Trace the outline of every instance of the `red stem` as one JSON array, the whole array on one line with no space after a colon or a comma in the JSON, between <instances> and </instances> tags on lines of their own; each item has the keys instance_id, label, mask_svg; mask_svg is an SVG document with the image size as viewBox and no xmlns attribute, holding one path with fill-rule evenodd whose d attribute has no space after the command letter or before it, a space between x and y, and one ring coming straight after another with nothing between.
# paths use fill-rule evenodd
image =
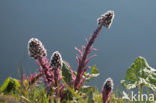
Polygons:
<instances>
[{"instance_id":1,"label":"red stem","mask_svg":"<svg viewBox=\"0 0 156 103\"><path fill-rule=\"evenodd\" d=\"M33 77L29 83L29 85L33 85L42 75L41 73L39 74L36 75L38 76Z\"/></svg>"},{"instance_id":2,"label":"red stem","mask_svg":"<svg viewBox=\"0 0 156 103\"><path fill-rule=\"evenodd\" d=\"M46 74L48 70L48 67L47 69L46 64L43 64L43 58L41 57L39 57L38 60L40 64L40 65L43 69L47 80L48 80L48 84L49 83L52 81L48 79L51 78L48 74L47 76ZM42 73L42 75L43 75L43 74Z\"/></svg>"},{"instance_id":3,"label":"red stem","mask_svg":"<svg viewBox=\"0 0 156 103\"><path fill-rule=\"evenodd\" d=\"M102 23L100 23L97 28L92 35L88 43L87 42L87 47L86 45L85 51L83 55L82 60L79 65L77 72L76 80L74 85L75 89L78 89L77 86L80 82L81 76L80 78L81 73L83 70L85 63L86 60L91 48L93 44L100 32L102 28Z\"/></svg>"}]
</instances>

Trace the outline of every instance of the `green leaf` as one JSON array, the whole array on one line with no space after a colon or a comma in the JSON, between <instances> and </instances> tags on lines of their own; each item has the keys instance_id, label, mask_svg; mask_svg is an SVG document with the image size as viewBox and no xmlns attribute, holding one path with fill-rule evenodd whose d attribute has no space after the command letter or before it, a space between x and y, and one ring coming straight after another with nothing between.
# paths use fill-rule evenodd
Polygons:
<instances>
[{"instance_id":1,"label":"green leaf","mask_svg":"<svg viewBox=\"0 0 156 103\"><path fill-rule=\"evenodd\" d=\"M95 91L96 87L86 85L82 86L81 91L81 92L85 93L89 93L91 91Z\"/></svg>"},{"instance_id":2,"label":"green leaf","mask_svg":"<svg viewBox=\"0 0 156 103\"><path fill-rule=\"evenodd\" d=\"M85 73L87 74L83 73L86 74L83 76L90 75L87 79L86 77L86 81L90 81L88 80L93 79L98 76L99 76L99 72L97 68L95 67L97 66L93 66L90 72L91 73Z\"/></svg>"},{"instance_id":3,"label":"green leaf","mask_svg":"<svg viewBox=\"0 0 156 103\"><path fill-rule=\"evenodd\" d=\"M92 91L90 91L88 98L88 103L94 103L95 101L94 96L94 92Z\"/></svg>"},{"instance_id":4,"label":"green leaf","mask_svg":"<svg viewBox=\"0 0 156 103\"><path fill-rule=\"evenodd\" d=\"M138 57L130 67L129 69L128 67L128 69L125 76L124 80L121 80L121 84L128 89L132 89L138 87L140 85L144 85L152 89L152 90L156 90L156 70L148 65L148 64L145 58L141 57Z\"/></svg>"},{"instance_id":5,"label":"green leaf","mask_svg":"<svg viewBox=\"0 0 156 103\"><path fill-rule=\"evenodd\" d=\"M16 89L19 89L20 85L19 81L17 79L13 78L13 82L14 80L16 87L15 85ZM27 80L24 81L27 82Z\"/></svg>"},{"instance_id":6,"label":"green leaf","mask_svg":"<svg viewBox=\"0 0 156 103\"><path fill-rule=\"evenodd\" d=\"M2 92L6 91L6 88L7 90L8 91L10 91L8 87L8 89L7 88L10 82L11 82L11 77L8 77L5 81L1 87L0 91L1 89L1 93Z\"/></svg>"},{"instance_id":7,"label":"green leaf","mask_svg":"<svg viewBox=\"0 0 156 103\"><path fill-rule=\"evenodd\" d=\"M65 62L63 62L62 71L62 76L63 76L66 83L70 82L71 80L72 82L72 76L70 72L68 64Z\"/></svg>"},{"instance_id":8,"label":"green leaf","mask_svg":"<svg viewBox=\"0 0 156 103\"><path fill-rule=\"evenodd\" d=\"M5 94L12 93L13 93L17 92L20 86L19 82L15 79L13 79L10 77L8 77L5 81L1 87L0 91Z\"/></svg>"},{"instance_id":9,"label":"green leaf","mask_svg":"<svg viewBox=\"0 0 156 103\"><path fill-rule=\"evenodd\" d=\"M71 88L69 85L65 85L65 88L70 92L71 92L74 97L76 97L76 99L78 99L82 101L82 99L78 92L73 89L75 88ZM64 79L61 80L65 83Z\"/></svg>"},{"instance_id":10,"label":"green leaf","mask_svg":"<svg viewBox=\"0 0 156 103\"><path fill-rule=\"evenodd\" d=\"M91 70L90 73L91 74L99 74L99 72L95 65L94 65Z\"/></svg>"}]
</instances>

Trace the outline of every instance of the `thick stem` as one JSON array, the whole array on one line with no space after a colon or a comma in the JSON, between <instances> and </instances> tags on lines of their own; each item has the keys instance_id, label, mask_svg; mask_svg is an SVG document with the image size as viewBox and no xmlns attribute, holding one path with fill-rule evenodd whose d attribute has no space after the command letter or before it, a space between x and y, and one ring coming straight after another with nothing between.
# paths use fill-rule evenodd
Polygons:
<instances>
[{"instance_id":1,"label":"thick stem","mask_svg":"<svg viewBox=\"0 0 156 103\"><path fill-rule=\"evenodd\" d=\"M143 84L140 84L139 88L140 96L140 103L143 103L143 97L142 99L143 91Z\"/></svg>"},{"instance_id":2,"label":"thick stem","mask_svg":"<svg viewBox=\"0 0 156 103\"><path fill-rule=\"evenodd\" d=\"M111 91L108 91L104 90L102 94L103 102L103 103L107 103L105 102L110 103L111 93Z\"/></svg>"},{"instance_id":3,"label":"thick stem","mask_svg":"<svg viewBox=\"0 0 156 103\"><path fill-rule=\"evenodd\" d=\"M87 44L86 49L85 47L85 51L83 55L82 60L80 63L79 67L78 67L76 79L74 87L76 89L78 89L77 86L79 84L81 77L80 78L81 73L83 70L85 62L90 51L90 47L91 48L93 44L100 32L102 28L102 24L103 23L99 24L97 28L92 35L88 43Z\"/></svg>"},{"instance_id":4,"label":"thick stem","mask_svg":"<svg viewBox=\"0 0 156 103\"><path fill-rule=\"evenodd\" d=\"M41 56L40 58L39 56L38 61L40 64L40 65L43 69L46 74L48 70L48 69L44 63L43 65L43 60ZM48 79L51 78L49 75L45 75L47 80L48 80L48 84L49 83L51 82L52 81Z\"/></svg>"}]
</instances>

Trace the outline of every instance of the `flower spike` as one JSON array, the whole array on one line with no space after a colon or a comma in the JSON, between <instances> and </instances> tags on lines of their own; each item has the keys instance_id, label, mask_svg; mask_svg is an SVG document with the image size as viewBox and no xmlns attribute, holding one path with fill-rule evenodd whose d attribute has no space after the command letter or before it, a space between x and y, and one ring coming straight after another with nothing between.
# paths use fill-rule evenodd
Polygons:
<instances>
[{"instance_id":1,"label":"flower spike","mask_svg":"<svg viewBox=\"0 0 156 103\"><path fill-rule=\"evenodd\" d=\"M35 59L36 59L42 56L47 56L47 54L46 50L42 44L43 43L36 38L31 38L28 43L28 52L29 56Z\"/></svg>"},{"instance_id":2,"label":"flower spike","mask_svg":"<svg viewBox=\"0 0 156 103\"><path fill-rule=\"evenodd\" d=\"M102 15L102 17L98 19L98 24L101 24L101 22L103 26L107 28L111 28L110 27L113 21L114 17L114 11L107 11L106 13Z\"/></svg>"},{"instance_id":3,"label":"flower spike","mask_svg":"<svg viewBox=\"0 0 156 103\"><path fill-rule=\"evenodd\" d=\"M82 76L84 72L84 69L86 72L85 66L86 68L87 64L95 55L94 55L89 58L88 59L88 55L92 52L91 51L96 49L93 48L93 44L100 33L101 30L103 26L107 28L111 28L110 27L114 18L114 12L112 11L108 11L103 15L102 16L102 17L98 19L98 25L96 29L90 37L89 40L87 40L86 46L82 48L82 50L75 48L80 54L80 56L77 55L77 59L76 57L78 64L78 66L76 78L74 85L75 90L79 89L77 88L82 78Z\"/></svg>"},{"instance_id":4,"label":"flower spike","mask_svg":"<svg viewBox=\"0 0 156 103\"><path fill-rule=\"evenodd\" d=\"M56 51L52 54L51 59L51 64L50 64L53 69L61 69L63 64L62 59L62 58L61 54L57 51Z\"/></svg>"},{"instance_id":5,"label":"flower spike","mask_svg":"<svg viewBox=\"0 0 156 103\"><path fill-rule=\"evenodd\" d=\"M107 103L105 102L110 103L110 100L111 94L113 90L113 80L111 78L107 78L109 79L105 79L107 80L105 81L103 86L102 89L103 103Z\"/></svg>"}]
</instances>

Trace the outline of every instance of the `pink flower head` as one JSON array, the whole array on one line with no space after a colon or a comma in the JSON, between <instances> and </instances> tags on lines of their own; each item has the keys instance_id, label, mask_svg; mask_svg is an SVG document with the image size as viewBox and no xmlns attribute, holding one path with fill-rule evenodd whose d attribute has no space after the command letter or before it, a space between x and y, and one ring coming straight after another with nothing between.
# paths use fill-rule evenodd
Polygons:
<instances>
[{"instance_id":1,"label":"pink flower head","mask_svg":"<svg viewBox=\"0 0 156 103\"><path fill-rule=\"evenodd\" d=\"M61 54L57 51L56 51L52 54L51 58L50 62L51 60L51 64L50 64L53 69L61 69L63 64L62 59L62 58Z\"/></svg>"},{"instance_id":2,"label":"pink flower head","mask_svg":"<svg viewBox=\"0 0 156 103\"><path fill-rule=\"evenodd\" d=\"M101 22L103 26L107 28L111 28L110 27L113 21L114 17L114 11L107 11L106 13L102 15L102 17L98 19L98 24L101 24Z\"/></svg>"},{"instance_id":3,"label":"pink flower head","mask_svg":"<svg viewBox=\"0 0 156 103\"><path fill-rule=\"evenodd\" d=\"M43 43L36 38L31 38L28 43L28 53L30 56L31 57L35 59L37 59L39 57L43 56L47 56L47 54L46 50L42 44Z\"/></svg>"},{"instance_id":4,"label":"pink flower head","mask_svg":"<svg viewBox=\"0 0 156 103\"><path fill-rule=\"evenodd\" d=\"M110 103L110 97L113 90L113 80L110 78L106 79L106 80L103 85L102 89L103 103L107 103L105 102Z\"/></svg>"}]
</instances>

